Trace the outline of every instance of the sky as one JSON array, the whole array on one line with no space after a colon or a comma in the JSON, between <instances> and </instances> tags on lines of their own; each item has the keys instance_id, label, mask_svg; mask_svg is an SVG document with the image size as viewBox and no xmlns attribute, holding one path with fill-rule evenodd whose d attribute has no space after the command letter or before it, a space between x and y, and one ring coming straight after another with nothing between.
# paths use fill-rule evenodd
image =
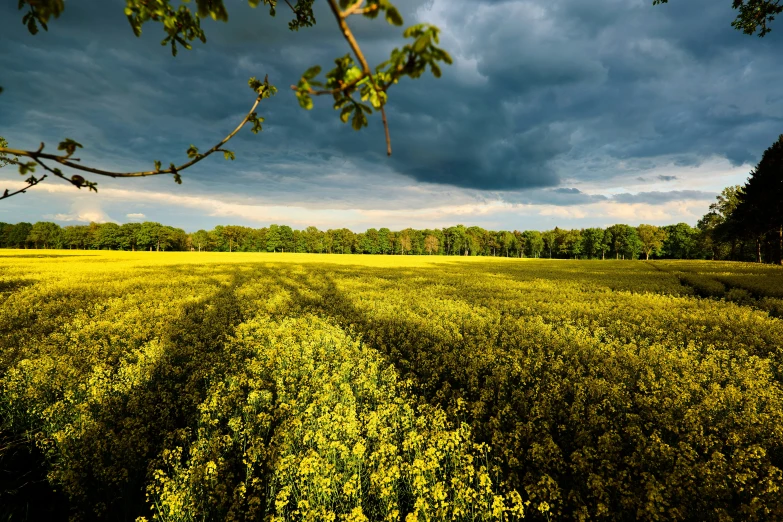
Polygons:
<instances>
[{"instance_id":1,"label":"sky","mask_svg":"<svg viewBox=\"0 0 783 522\"><path fill-rule=\"evenodd\" d=\"M284 3L273 19L265 8L250 9L245 2L228 1L229 23L203 21L208 41L172 57L160 25L146 24L141 38L135 37L124 15L122 0L66 0L66 11L35 37L26 32L15 2L0 3L0 132L14 148L36 149L42 140L50 153L66 136L85 144L78 154L83 163L110 170L150 170L154 161L183 163L191 143L205 151L234 129L255 100L247 78L267 76L281 91L258 107L265 129L256 136L246 128L228 144L238 158L231 162L215 155L183 173L183 185L176 185L170 177L116 180L96 176L98 195L51 178L23 194L0 202L0 222L52 220L62 225L101 222L157 221L192 231L225 223L258 227L276 223L301 228L431 228L461 224L513 230L606 226L616 223L695 224L723 187L744 183L763 152L783 131L782 25L763 38L745 35L729 26L735 15L730 0L676 0L655 7L650 0L395 0L407 25L427 22L441 28L441 45L455 59L440 78L403 79L389 90L388 117L394 155L387 157L380 116L371 115L370 126L357 133L341 122L329 99L316 97L312 111L301 110L290 87L313 64L330 70L333 60L350 52L324 0L315 0L316 27L290 32ZM372 66L383 61L394 47L405 45L401 28L356 16L348 19ZM8 167L0 170L0 189L22 187L18 172Z\"/></svg>"}]
</instances>

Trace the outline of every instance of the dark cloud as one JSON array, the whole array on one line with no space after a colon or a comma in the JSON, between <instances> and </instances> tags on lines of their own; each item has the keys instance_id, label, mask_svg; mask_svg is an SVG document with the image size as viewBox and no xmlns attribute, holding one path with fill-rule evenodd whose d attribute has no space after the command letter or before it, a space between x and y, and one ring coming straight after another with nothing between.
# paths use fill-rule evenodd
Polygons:
<instances>
[{"instance_id":1,"label":"dark cloud","mask_svg":"<svg viewBox=\"0 0 783 522\"><path fill-rule=\"evenodd\" d=\"M677 176L671 175L658 175L657 178L658 180L666 182L673 181L679 179Z\"/></svg>"},{"instance_id":2,"label":"dark cloud","mask_svg":"<svg viewBox=\"0 0 783 522\"><path fill-rule=\"evenodd\" d=\"M259 109L267 121L261 136L243 132L231 145L239 158L232 164L213 159L188 172L188 179L206 190L219 189L259 195L291 186L301 200L313 200L339 186L327 176L349 165L357 172L394 173L417 182L509 193L508 199L567 205L589 203L597 198L571 189L541 190L561 184L615 176L618 161L628 165L629 180L649 179L638 172L664 162L693 167L716 155L735 164L755 163L783 125L783 97L770 89L783 81L779 55L781 30L763 39L747 37L729 27L734 15L728 0L683 0L662 6L624 0L529 0L523 1L397 0L407 23L429 20L443 27L442 43L457 60L440 79L405 80L391 89L388 111L394 154L386 159L381 119L375 115L369 128L357 134L338 120L329 99L317 99L314 111L301 111L288 87L310 65L330 66L330 60L349 52L323 2L316 2L319 23L313 28L290 34L284 5L273 20L263 8L232 7L229 25L205 21L209 42L174 58L160 46L161 28L150 24L140 39L134 37L119 6L105 1L69 2L63 16L35 38L27 34L13 3L0 5L0 48L6 57L0 82L7 90L0 98L0 132L21 147L35 147L41 138L51 144L68 135L86 144L83 159L129 170L147 166L155 159L179 161L190 143L206 148L230 130L252 101L246 78L268 73L281 92ZM400 29L355 17L356 33L374 63L383 59L392 47L401 45ZM614 196L614 200L655 202L682 192ZM376 190L371 182L361 188L354 183L350 194L357 199Z\"/></svg>"}]
</instances>

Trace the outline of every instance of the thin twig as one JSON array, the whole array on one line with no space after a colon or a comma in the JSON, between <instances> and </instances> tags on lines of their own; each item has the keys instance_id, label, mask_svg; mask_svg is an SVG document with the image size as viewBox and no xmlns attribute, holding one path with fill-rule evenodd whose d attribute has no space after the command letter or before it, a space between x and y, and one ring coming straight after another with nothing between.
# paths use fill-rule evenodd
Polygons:
<instances>
[{"instance_id":1,"label":"thin twig","mask_svg":"<svg viewBox=\"0 0 783 522\"><path fill-rule=\"evenodd\" d=\"M51 169L51 168L37 158L33 156L33 160L46 170L56 176L69 182L73 183L73 181L67 177L58 170Z\"/></svg>"},{"instance_id":2,"label":"thin twig","mask_svg":"<svg viewBox=\"0 0 783 522\"><path fill-rule=\"evenodd\" d=\"M383 127L384 125L385 136L387 147L387 156L391 156L392 153L390 136L389 131L385 109L385 105L381 105L380 109L382 117Z\"/></svg>"},{"instance_id":3,"label":"thin twig","mask_svg":"<svg viewBox=\"0 0 783 522\"><path fill-rule=\"evenodd\" d=\"M342 11L341 16L344 19L349 17L352 15L366 15L378 10L381 4L377 4L363 8L362 7L364 0L359 0L344 11Z\"/></svg>"},{"instance_id":4,"label":"thin twig","mask_svg":"<svg viewBox=\"0 0 783 522\"><path fill-rule=\"evenodd\" d=\"M33 181L28 182L28 185L14 192L9 192L7 188L1 196L0 194L0 200L8 198L21 193L25 193L28 189L36 185L45 179L47 177L45 174L40 178L36 178L32 177Z\"/></svg>"},{"instance_id":5,"label":"thin twig","mask_svg":"<svg viewBox=\"0 0 783 522\"><path fill-rule=\"evenodd\" d=\"M340 18L344 19L348 17L356 12L360 10L365 0L357 0L355 3L346 8L346 10L340 13Z\"/></svg>"},{"instance_id":6,"label":"thin twig","mask_svg":"<svg viewBox=\"0 0 783 522\"><path fill-rule=\"evenodd\" d=\"M371 74L371 70L352 32L345 21L336 0L329 0L329 4L331 8L345 39L349 44L352 50L356 56L363 70L367 74Z\"/></svg>"},{"instance_id":7,"label":"thin twig","mask_svg":"<svg viewBox=\"0 0 783 522\"><path fill-rule=\"evenodd\" d=\"M375 5L370 6L356 12L350 14L360 14L364 15L369 14L379 9L379 4L375 4Z\"/></svg>"}]
</instances>

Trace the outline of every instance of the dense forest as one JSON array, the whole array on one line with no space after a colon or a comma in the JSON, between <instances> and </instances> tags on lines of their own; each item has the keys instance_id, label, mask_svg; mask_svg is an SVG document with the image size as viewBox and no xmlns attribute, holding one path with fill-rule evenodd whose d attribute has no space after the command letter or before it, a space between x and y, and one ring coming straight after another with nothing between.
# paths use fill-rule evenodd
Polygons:
<instances>
[{"instance_id":1,"label":"dense forest","mask_svg":"<svg viewBox=\"0 0 783 522\"><path fill-rule=\"evenodd\" d=\"M0 245L10 248L53 248L119 250L262 252L337 253L440 255L466 255L515 257L592 258L599 257L636 258L650 252L650 256L697 258L706 256L699 229L683 223L667 227L614 225L605 229L593 228L569 230L557 228L547 231L491 231L475 226L456 225L448 228L392 231L387 228L372 228L358 234L346 228L322 231L312 226L300 231L284 225L255 228L239 226L217 226L211 231L201 230L188 234L184 230L151 222L118 224L108 223L61 227L53 222L24 223L1 224Z\"/></svg>"},{"instance_id":2,"label":"dense forest","mask_svg":"<svg viewBox=\"0 0 783 522\"><path fill-rule=\"evenodd\" d=\"M682 259L723 259L768 262L780 262L780 245L775 230L745 225L752 213L746 210L745 186L727 187L695 227L682 223L660 227L643 224L637 227L619 223L606 228L558 229L543 231L492 231L476 226L458 225L441 229L408 229L393 231L386 228L371 228L358 234L346 228L322 231L312 226L302 230L275 224L260 228L229 225L188 233L181 229L152 222L118 224L112 223L60 226L52 222L0 224L0 246L7 248L46 248L124 250L331 253L347 254L454 255L588 259L599 258L628 259L651 258Z\"/></svg>"}]
</instances>

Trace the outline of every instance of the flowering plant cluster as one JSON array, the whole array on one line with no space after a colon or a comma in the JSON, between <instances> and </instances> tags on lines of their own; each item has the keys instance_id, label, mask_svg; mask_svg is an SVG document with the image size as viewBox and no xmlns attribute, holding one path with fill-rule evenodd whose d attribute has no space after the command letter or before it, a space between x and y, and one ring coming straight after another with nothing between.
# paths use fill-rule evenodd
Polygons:
<instances>
[{"instance_id":1,"label":"flowering plant cluster","mask_svg":"<svg viewBox=\"0 0 783 522\"><path fill-rule=\"evenodd\" d=\"M48 515L83 520L437 521L442 520L771 520L783 518L783 322L764 307L778 298L780 268L698 261L643 263L404 257L289 255L102 252L94 256L16 252L0 261L0 463L13 462L13 450L24 447L38 454L49 484L68 499L68 512ZM13 518L24 512L24 478L35 469L19 468L19 484L4 476L0 515ZM724 296L704 296L695 281L714 280L727 288Z\"/></svg>"}]
</instances>

